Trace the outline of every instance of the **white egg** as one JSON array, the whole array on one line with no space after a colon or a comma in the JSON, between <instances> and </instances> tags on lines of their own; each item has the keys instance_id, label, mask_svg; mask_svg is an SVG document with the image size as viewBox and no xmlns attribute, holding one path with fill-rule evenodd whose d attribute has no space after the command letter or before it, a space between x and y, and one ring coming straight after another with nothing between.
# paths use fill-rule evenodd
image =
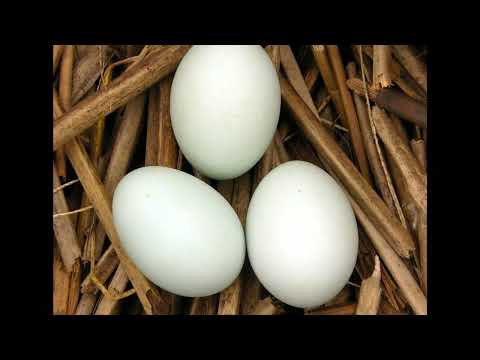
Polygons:
<instances>
[{"instance_id":1,"label":"white egg","mask_svg":"<svg viewBox=\"0 0 480 360\"><path fill-rule=\"evenodd\" d=\"M320 306L335 297L346 284L353 271L356 261L358 249L358 231L355 217L349 201L342 189L328 173L313 164L302 161L289 161L275 168L260 182L253 195L249 206L246 223L247 253L253 269L259 280L270 293L281 301L294 307L309 308Z\"/></svg>"},{"instance_id":2,"label":"white egg","mask_svg":"<svg viewBox=\"0 0 480 360\"><path fill-rule=\"evenodd\" d=\"M244 263L245 251L244 233L240 220L231 205L214 189L199 179L178 170L157 166L135 169L121 180L114 193L112 206L114 223L122 244L131 259L145 276L161 288L178 295L189 297L198 297L207 296L221 291L230 285L239 274Z\"/></svg>"},{"instance_id":3,"label":"white egg","mask_svg":"<svg viewBox=\"0 0 480 360\"><path fill-rule=\"evenodd\" d=\"M170 110L173 130L178 144L186 158L198 171L211 178L220 180L238 177L250 170L261 157L272 140L280 116L281 94L277 73L266 51L260 45L198 45L192 47L183 58L175 73L171 90Z\"/></svg>"}]
</instances>

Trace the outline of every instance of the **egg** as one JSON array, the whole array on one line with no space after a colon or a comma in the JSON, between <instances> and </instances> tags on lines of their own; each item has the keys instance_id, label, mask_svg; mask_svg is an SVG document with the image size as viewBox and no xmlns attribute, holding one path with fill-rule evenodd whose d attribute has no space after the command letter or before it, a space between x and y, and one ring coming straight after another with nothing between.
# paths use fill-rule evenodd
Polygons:
<instances>
[{"instance_id":1,"label":"egg","mask_svg":"<svg viewBox=\"0 0 480 360\"><path fill-rule=\"evenodd\" d=\"M171 121L175 137L184 156L200 173L214 179L221 180L230 179L240 176L250 170L263 155L272 139L279 120L281 101L281 94L277 72L266 52L260 45L197 45L192 47L182 59L175 73L171 89L170 104Z\"/></svg>"},{"instance_id":2,"label":"egg","mask_svg":"<svg viewBox=\"0 0 480 360\"><path fill-rule=\"evenodd\" d=\"M246 222L246 236L248 257L254 271L259 280L272 295L288 305L300 308L311 308L320 306L335 297L347 283L355 266L358 250L358 232L356 220L350 203L343 190L330 175L320 168L310 163L302 161L289 161L277 167L264 177L253 194L248 210Z\"/></svg>"},{"instance_id":3,"label":"egg","mask_svg":"<svg viewBox=\"0 0 480 360\"><path fill-rule=\"evenodd\" d=\"M199 297L212 295L228 287L238 276L244 263L245 253L245 240L242 225L236 213L229 203L214 189L202 181L188 174L175 169L157 166L150 166L137 169L126 175L119 183L114 193L112 207L114 224L125 251L143 274L156 285L174 294L189 297Z\"/></svg>"}]
</instances>

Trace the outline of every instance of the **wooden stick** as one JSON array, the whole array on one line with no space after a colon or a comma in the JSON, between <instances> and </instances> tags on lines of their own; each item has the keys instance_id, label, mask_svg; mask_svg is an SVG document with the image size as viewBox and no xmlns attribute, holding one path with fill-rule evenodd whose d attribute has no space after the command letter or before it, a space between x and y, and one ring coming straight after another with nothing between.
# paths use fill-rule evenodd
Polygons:
<instances>
[{"instance_id":1,"label":"wooden stick","mask_svg":"<svg viewBox=\"0 0 480 360\"><path fill-rule=\"evenodd\" d=\"M313 311L305 312L305 315L354 315L355 313L356 308L357 304L355 303L351 303L349 304L325 308Z\"/></svg>"},{"instance_id":2,"label":"wooden stick","mask_svg":"<svg viewBox=\"0 0 480 360\"><path fill-rule=\"evenodd\" d=\"M55 75L56 71L65 47L65 45L53 45L53 75Z\"/></svg>"},{"instance_id":3,"label":"wooden stick","mask_svg":"<svg viewBox=\"0 0 480 360\"><path fill-rule=\"evenodd\" d=\"M176 168L178 156L178 146L173 131L170 114L170 95L173 76L169 76L160 83L160 96L159 109L160 119L158 139L159 149L157 157L157 164L163 166L174 168Z\"/></svg>"},{"instance_id":4,"label":"wooden stick","mask_svg":"<svg viewBox=\"0 0 480 360\"><path fill-rule=\"evenodd\" d=\"M372 181L368 164L368 161L363 143L358 120L351 95L346 84L346 75L338 46L334 45L327 45L327 51L330 59L337 83L345 112L346 119L348 124L347 128L349 129L351 141L355 155L361 173L370 185Z\"/></svg>"},{"instance_id":5,"label":"wooden stick","mask_svg":"<svg viewBox=\"0 0 480 360\"><path fill-rule=\"evenodd\" d=\"M80 288L82 273L82 268L81 259L77 258L74 264L73 263L72 271L70 275L69 290L67 310L67 315L74 315L76 311L77 306L80 296Z\"/></svg>"},{"instance_id":6,"label":"wooden stick","mask_svg":"<svg viewBox=\"0 0 480 360\"><path fill-rule=\"evenodd\" d=\"M316 63L328 92L332 99L338 114L340 114L340 121L344 127L348 128L348 123L346 119L345 111L333 72L327 53L327 48L323 45L311 45L313 55Z\"/></svg>"},{"instance_id":7,"label":"wooden stick","mask_svg":"<svg viewBox=\"0 0 480 360\"><path fill-rule=\"evenodd\" d=\"M234 180L232 198L232 206L236 212L244 228L245 226L246 216L250 198L251 184L250 173L248 172ZM235 281L226 289L221 292L219 296L218 315L238 315L240 312L240 303L244 274L243 269L242 271Z\"/></svg>"},{"instance_id":8,"label":"wooden stick","mask_svg":"<svg viewBox=\"0 0 480 360\"><path fill-rule=\"evenodd\" d=\"M420 277L422 288L425 294L427 294L427 275L428 271L427 262L427 253L428 249L427 242L427 219L422 215L419 220L417 236L418 237L419 247L420 267L421 275Z\"/></svg>"},{"instance_id":9,"label":"wooden stick","mask_svg":"<svg viewBox=\"0 0 480 360\"><path fill-rule=\"evenodd\" d=\"M373 87L377 89L385 88L392 86L391 63L391 50L390 45L373 45Z\"/></svg>"},{"instance_id":10,"label":"wooden stick","mask_svg":"<svg viewBox=\"0 0 480 360\"><path fill-rule=\"evenodd\" d=\"M76 259L80 257L81 253L76 234L70 218L63 216L65 217L54 217L53 222L54 231L58 246L60 255L67 272L71 272ZM53 209L55 213L64 213L69 211L67 202L64 195L63 191L58 191L53 196ZM53 187L57 189L60 185L60 181L57 172L55 164L53 164Z\"/></svg>"},{"instance_id":11,"label":"wooden stick","mask_svg":"<svg viewBox=\"0 0 480 360\"><path fill-rule=\"evenodd\" d=\"M368 97L379 106L388 111L393 113L403 119L419 126L423 128L427 128L427 109L425 105L411 98L400 91L393 88L384 89L376 91L370 87L368 89ZM359 95L365 97L362 80L353 78L348 80L347 81L347 86L353 91Z\"/></svg>"},{"instance_id":12,"label":"wooden stick","mask_svg":"<svg viewBox=\"0 0 480 360\"><path fill-rule=\"evenodd\" d=\"M110 161L106 170L104 181L104 185L107 195L111 198L115 189L120 181L126 174L136 145L138 141L140 133L142 129L146 97L145 92L132 100L126 106L122 121L118 130L112 150ZM95 255L95 259L99 259L105 240L106 234L102 224L98 223L96 228Z\"/></svg>"},{"instance_id":13,"label":"wooden stick","mask_svg":"<svg viewBox=\"0 0 480 360\"><path fill-rule=\"evenodd\" d=\"M269 55L276 70L279 71L280 67L281 60L280 59L280 46L282 45L268 45L265 49Z\"/></svg>"},{"instance_id":14,"label":"wooden stick","mask_svg":"<svg viewBox=\"0 0 480 360\"><path fill-rule=\"evenodd\" d=\"M137 64L133 66L112 82L109 87L82 101L78 104L69 112L55 121L53 131L53 150L55 150L75 137L91 126L100 118L106 116L130 101L162 78L173 72L183 56L190 47L186 45L180 45L176 46L169 46L159 51L155 51L148 55Z\"/></svg>"},{"instance_id":15,"label":"wooden stick","mask_svg":"<svg viewBox=\"0 0 480 360\"><path fill-rule=\"evenodd\" d=\"M62 57L62 61L60 65L59 88L59 96L60 104L64 110L69 111L72 105L72 77L74 61L74 45L66 45ZM61 147L57 149L55 154L56 158L56 163L59 176L63 178L66 176L66 161L64 149Z\"/></svg>"},{"instance_id":16,"label":"wooden stick","mask_svg":"<svg viewBox=\"0 0 480 360\"><path fill-rule=\"evenodd\" d=\"M157 164L157 158L159 143L159 137L158 135L160 130L159 99L159 86L155 85L149 89L148 96L148 111L147 130L146 145L145 162L145 166L153 166Z\"/></svg>"},{"instance_id":17,"label":"wooden stick","mask_svg":"<svg viewBox=\"0 0 480 360\"><path fill-rule=\"evenodd\" d=\"M408 258L413 252L414 244L410 234L406 230L398 221L378 195L369 185L365 179L348 158L336 142L322 125L317 122L314 115L297 94L286 79L280 75L280 79L282 94L282 98L291 110L298 124L317 151L320 157L326 161L332 168L345 186L362 207L382 234L387 237L401 256Z\"/></svg>"},{"instance_id":18,"label":"wooden stick","mask_svg":"<svg viewBox=\"0 0 480 360\"><path fill-rule=\"evenodd\" d=\"M422 167L425 171L425 173L427 169L426 148L424 140L420 139L415 140L415 139L410 140L411 148L416 158Z\"/></svg>"},{"instance_id":19,"label":"wooden stick","mask_svg":"<svg viewBox=\"0 0 480 360\"><path fill-rule=\"evenodd\" d=\"M304 81L310 93L311 92L320 74L318 68L315 64L312 64L308 69L304 77Z\"/></svg>"},{"instance_id":20,"label":"wooden stick","mask_svg":"<svg viewBox=\"0 0 480 360\"><path fill-rule=\"evenodd\" d=\"M94 309L97 299L97 295L95 294L83 294L80 299L75 312L75 315L91 315Z\"/></svg>"},{"instance_id":21,"label":"wooden stick","mask_svg":"<svg viewBox=\"0 0 480 360\"><path fill-rule=\"evenodd\" d=\"M110 245L99 260L95 267L95 271L94 273L98 281L103 284L110 276L119 265L119 261L118 257L115 252L113 245ZM97 293L98 291L97 287L91 280L91 273L85 279L82 284L82 293L86 294Z\"/></svg>"},{"instance_id":22,"label":"wooden stick","mask_svg":"<svg viewBox=\"0 0 480 360\"><path fill-rule=\"evenodd\" d=\"M103 45L88 45L85 55L76 62L73 72L72 103L75 104L84 97L93 86L109 62L109 58L111 57L112 50L109 46Z\"/></svg>"},{"instance_id":23,"label":"wooden stick","mask_svg":"<svg viewBox=\"0 0 480 360\"><path fill-rule=\"evenodd\" d=\"M404 144L399 138L391 120L385 112L385 111L377 107L373 107L373 118L377 132L385 145L386 149L391 155L393 160L399 168L407 184L408 189L417 207L426 215L427 210L427 192L426 187L427 183L425 174L420 165L413 155L409 147Z\"/></svg>"},{"instance_id":24,"label":"wooden stick","mask_svg":"<svg viewBox=\"0 0 480 360\"><path fill-rule=\"evenodd\" d=\"M364 140L365 148L375 183L380 192L381 196L392 213L396 213L397 211L394 200L394 191L393 186L389 186L388 178L386 177L390 175L384 171L384 167L382 165L379 153L382 150L377 148L367 111L365 102L360 98L358 94L353 93L353 97L355 104L362 135ZM349 78L353 78L356 75L355 64L350 62L347 67L347 71L349 74Z\"/></svg>"},{"instance_id":25,"label":"wooden stick","mask_svg":"<svg viewBox=\"0 0 480 360\"><path fill-rule=\"evenodd\" d=\"M378 256L375 256L375 267L371 277L362 281L358 302L356 310L356 315L376 315L378 311L380 303L381 295L381 290L380 283L381 279L380 262Z\"/></svg>"},{"instance_id":26,"label":"wooden stick","mask_svg":"<svg viewBox=\"0 0 480 360\"><path fill-rule=\"evenodd\" d=\"M348 131L348 129L337 125L326 119L322 118L318 115L317 109L314 103L309 90L306 84L299 67L289 45L280 45L281 62L282 66L286 74L288 79L294 88L302 99L312 111L318 120L330 126L339 128L344 131Z\"/></svg>"},{"instance_id":27,"label":"wooden stick","mask_svg":"<svg viewBox=\"0 0 480 360\"><path fill-rule=\"evenodd\" d=\"M67 314L70 277L70 273L67 272L63 266L62 261L58 252L56 245L54 245L53 262L53 315L65 315Z\"/></svg>"},{"instance_id":28,"label":"wooden stick","mask_svg":"<svg viewBox=\"0 0 480 360\"><path fill-rule=\"evenodd\" d=\"M256 303L255 307L253 309L248 315L279 315L285 313L285 312L280 306L276 305L270 296L268 296L268 297Z\"/></svg>"},{"instance_id":29,"label":"wooden stick","mask_svg":"<svg viewBox=\"0 0 480 360\"><path fill-rule=\"evenodd\" d=\"M127 274L123 269L122 265L119 265L116 272L111 281L108 288L109 293L116 295L122 294L125 290L128 284L128 278ZM100 300L94 315L112 315L116 313L119 304L118 300L112 299L105 296L102 296L101 300Z\"/></svg>"},{"instance_id":30,"label":"wooden stick","mask_svg":"<svg viewBox=\"0 0 480 360\"><path fill-rule=\"evenodd\" d=\"M397 310L394 308L392 306L389 302L384 299L382 299L381 303L380 301L379 314L382 315L408 315L408 313L404 311L401 311Z\"/></svg>"},{"instance_id":31,"label":"wooden stick","mask_svg":"<svg viewBox=\"0 0 480 360\"><path fill-rule=\"evenodd\" d=\"M420 85L424 92L427 93L427 70L425 64L421 62L408 45L393 45L393 53L398 60L405 68L416 82Z\"/></svg>"},{"instance_id":32,"label":"wooden stick","mask_svg":"<svg viewBox=\"0 0 480 360\"><path fill-rule=\"evenodd\" d=\"M356 200L347 193L350 200L356 216L362 226L370 239L377 252L390 272L406 299L416 314L427 314L427 302L425 297L417 283L399 256L395 252L382 235L374 224L368 217L362 208L357 204Z\"/></svg>"}]
</instances>

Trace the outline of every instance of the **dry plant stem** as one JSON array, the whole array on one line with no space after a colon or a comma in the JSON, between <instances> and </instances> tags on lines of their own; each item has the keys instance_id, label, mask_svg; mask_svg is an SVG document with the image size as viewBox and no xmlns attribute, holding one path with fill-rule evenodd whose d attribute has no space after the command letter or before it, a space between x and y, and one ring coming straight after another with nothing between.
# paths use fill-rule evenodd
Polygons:
<instances>
[{"instance_id":1,"label":"dry plant stem","mask_svg":"<svg viewBox=\"0 0 480 360\"><path fill-rule=\"evenodd\" d=\"M53 265L53 315L66 315L68 306L68 300L70 281L70 273L67 272L64 267L56 246L54 244Z\"/></svg>"},{"instance_id":2,"label":"dry plant stem","mask_svg":"<svg viewBox=\"0 0 480 360\"><path fill-rule=\"evenodd\" d=\"M182 58L189 48L187 45L172 46L164 47L161 51L155 51L145 56L141 61L130 68L117 78L105 89L79 103L69 112L55 121L53 131L53 150L68 142L94 124L102 117L106 116L127 103L158 81L169 74L172 73Z\"/></svg>"},{"instance_id":3,"label":"dry plant stem","mask_svg":"<svg viewBox=\"0 0 480 360\"><path fill-rule=\"evenodd\" d=\"M411 98L395 88L382 89L377 91L370 87L369 86L368 91L369 99L374 102L379 106L405 120L415 124L423 128L427 128L427 109L425 105ZM362 80L358 79L349 79L347 82L347 86L354 92L363 97L365 96Z\"/></svg>"},{"instance_id":4,"label":"dry plant stem","mask_svg":"<svg viewBox=\"0 0 480 360\"><path fill-rule=\"evenodd\" d=\"M360 66L363 62L364 66L364 70L367 83L372 83L373 64L371 58L367 57L364 56L362 51L360 49L360 45L352 45L351 47L356 63ZM372 51L372 57L373 55L373 49ZM360 53L362 57L361 59L360 57Z\"/></svg>"},{"instance_id":5,"label":"dry plant stem","mask_svg":"<svg viewBox=\"0 0 480 360\"><path fill-rule=\"evenodd\" d=\"M416 158L422 167L425 171L425 173L427 169L426 148L424 140L420 139L418 140L412 139L410 143L411 145L412 150Z\"/></svg>"},{"instance_id":6,"label":"dry plant stem","mask_svg":"<svg viewBox=\"0 0 480 360\"><path fill-rule=\"evenodd\" d=\"M348 195L357 218L371 241L377 252L390 272L395 281L408 302L416 314L427 314L427 303L426 298L416 281L402 260L387 242L382 234L377 230L377 226L372 222L363 210L351 196L347 194Z\"/></svg>"},{"instance_id":7,"label":"dry plant stem","mask_svg":"<svg viewBox=\"0 0 480 360\"><path fill-rule=\"evenodd\" d=\"M67 272L71 272L76 259L80 257L81 253L76 234L70 218L67 216L53 217L53 226L61 258ZM64 213L69 212L68 205L64 195L63 191L58 191L53 196L53 209L55 213ZM53 187L56 188L60 186L60 181L57 172L55 164L53 164Z\"/></svg>"},{"instance_id":8,"label":"dry plant stem","mask_svg":"<svg viewBox=\"0 0 480 360\"><path fill-rule=\"evenodd\" d=\"M392 121L384 111L377 107L373 107L373 119L378 133L387 150L390 154L393 160L400 170L407 184L408 191L409 191L415 204L424 215L427 211L427 185L426 176L419 163L415 158L409 147L401 140L397 133Z\"/></svg>"},{"instance_id":9,"label":"dry plant stem","mask_svg":"<svg viewBox=\"0 0 480 360\"><path fill-rule=\"evenodd\" d=\"M53 75L55 75L56 71L64 50L65 46L66 45L53 45Z\"/></svg>"},{"instance_id":10,"label":"dry plant stem","mask_svg":"<svg viewBox=\"0 0 480 360\"><path fill-rule=\"evenodd\" d=\"M356 107L359 123L365 146L365 148L375 183L380 192L381 196L392 213L396 213L397 212L394 201L392 192L389 186L386 173L383 168L370 123L365 102L360 98L358 94L353 93L352 95ZM354 63L351 63L346 67L349 74L349 78L353 78L355 75L355 67Z\"/></svg>"},{"instance_id":11,"label":"dry plant stem","mask_svg":"<svg viewBox=\"0 0 480 360\"><path fill-rule=\"evenodd\" d=\"M146 94L141 94L126 105L125 112L113 145L112 152L103 182L107 195L111 198L116 187L120 181L126 174L137 142L142 128L142 123L145 106ZM96 227L95 252L95 258L99 259L105 240L105 231L100 223Z\"/></svg>"},{"instance_id":12,"label":"dry plant stem","mask_svg":"<svg viewBox=\"0 0 480 360\"><path fill-rule=\"evenodd\" d=\"M236 212L244 228L246 219L247 211L249 203L251 190L251 186L250 171L240 177L234 180L232 198L232 206ZM243 269L242 271L235 281L228 288L221 292L219 296L218 315L238 315L240 312L240 302L243 284L244 274Z\"/></svg>"},{"instance_id":13,"label":"dry plant stem","mask_svg":"<svg viewBox=\"0 0 480 360\"><path fill-rule=\"evenodd\" d=\"M216 294L211 296L194 298L189 309L188 314L191 315L216 315L218 307L218 297Z\"/></svg>"},{"instance_id":14,"label":"dry plant stem","mask_svg":"<svg viewBox=\"0 0 480 360\"><path fill-rule=\"evenodd\" d=\"M355 313L356 308L357 304L355 303L351 303L349 304L343 305L325 308L313 311L305 312L305 315L354 315Z\"/></svg>"},{"instance_id":15,"label":"dry plant stem","mask_svg":"<svg viewBox=\"0 0 480 360\"><path fill-rule=\"evenodd\" d=\"M119 265L109 285L108 289L109 293L116 295L122 294L125 290L128 284L128 277L126 273L121 265ZM110 299L106 296L102 296L95 312L95 315L113 315L118 307L118 300Z\"/></svg>"},{"instance_id":16,"label":"dry plant stem","mask_svg":"<svg viewBox=\"0 0 480 360\"><path fill-rule=\"evenodd\" d=\"M391 212L382 200L372 188L324 127L324 126L317 122L313 114L296 93L287 80L280 76L282 98L291 110L298 124L312 144L321 158L330 166L341 181L351 194L362 207L369 217L379 230L390 242L402 257L410 257L414 248L414 244L411 236Z\"/></svg>"},{"instance_id":17,"label":"dry plant stem","mask_svg":"<svg viewBox=\"0 0 480 360\"><path fill-rule=\"evenodd\" d=\"M285 311L279 307L275 305L270 296L266 298L257 302L251 312L248 313L248 315L276 315L283 314Z\"/></svg>"},{"instance_id":18,"label":"dry plant stem","mask_svg":"<svg viewBox=\"0 0 480 360\"><path fill-rule=\"evenodd\" d=\"M392 86L391 63L391 57L392 57L390 45L374 45L373 48L373 88L379 89Z\"/></svg>"},{"instance_id":19,"label":"dry plant stem","mask_svg":"<svg viewBox=\"0 0 480 360\"><path fill-rule=\"evenodd\" d=\"M145 166L153 166L157 164L157 158L159 142L159 128L160 124L159 107L159 86L155 85L149 89L148 96L148 115L147 126L146 145L145 162Z\"/></svg>"},{"instance_id":20,"label":"dry plant stem","mask_svg":"<svg viewBox=\"0 0 480 360\"><path fill-rule=\"evenodd\" d=\"M282 140L280 135L278 131L276 131L274 137L275 147L278 155L278 159L280 164L285 162L289 160L289 157Z\"/></svg>"},{"instance_id":21,"label":"dry plant stem","mask_svg":"<svg viewBox=\"0 0 480 360\"><path fill-rule=\"evenodd\" d=\"M110 245L99 260L97 264L95 264L95 275L98 281L103 284L110 276L119 265L119 261L118 257L115 252L113 245ZM90 273L86 278L82 284L82 293L96 293L98 290L94 283L91 280Z\"/></svg>"},{"instance_id":22,"label":"dry plant stem","mask_svg":"<svg viewBox=\"0 0 480 360\"><path fill-rule=\"evenodd\" d=\"M178 148L173 131L170 114L170 95L173 76L169 76L160 83L159 113L160 117L158 139L159 148L157 158L157 164L163 166L172 168L176 168L178 156Z\"/></svg>"},{"instance_id":23,"label":"dry plant stem","mask_svg":"<svg viewBox=\"0 0 480 360\"><path fill-rule=\"evenodd\" d=\"M304 78L305 83L309 91L310 92L311 92L320 74L319 73L318 67L314 64L312 64L309 68Z\"/></svg>"},{"instance_id":24,"label":"dry plant stem","mask_svg":"<svg viewBox=\"0 0 480 360\"><path fill-rule=\"evenodd\" d=\"M362 281L358 302L356 310L356 315L376 315L378 312L381 296L381 289L380 285L381 279L380 262L378 256L375 256L375 266L374 270L372 274L369 278Z\"/></svg>"},{"instance_id":25,"label":"dry plant stem","mask_svg":"<svg viewBox=\"0 0 480 360\"><path fill-rule=\"evenodd\" d=\"M364 176L368 183L372 184L372 182L366 154L364 147L359 125L351 94L346 85L346 76L343 63L341 58L339 49L337 45L327 45L327 50L332 66L333 71L336 79L344 109L349 131L350 131L350 137L355 155L361 174Z\"/></svg>"},{"instance_id":26,"label":"dry plant stem","mask_svg":"<svg viewBox=\"0 0 480 360\"><path fill-rule=\"evenodd\" d=\"M427 70L425 64L421 62L408 45L393 45L393 52L398 61L402 64L412 77L421 87L424 92L427 93Z\"/></svg>"},{"instance_id":27,"label":"dry plant stem","mask_svg":"<svg viewBox=\"0 0 480 360\"><path fill-rule=\"evenodd\" d=\"M340 115L340 120L343 126L348 128L348 121L347 123L344 107L341 98L337 83L334 76L333 71L328 58L326 46L322 45L311 45L314 58L321 75L329 94L331 97L337 111Z\"/></svg>"},{"instance_id":28,"label":"dry plant stem","mask_svg":"<svg viewBox=\"0 0 480 360\"><path fill-rule=\"evenodd\" d=\"M422 288L425 294L427 294L427 247L428 249L427 242L427 219L423 216L419 218L418 230L417 234L419 245L420 267L421 272L420 276Z\"/></svg>"},{"instance_id":29,"label":"dry plant stem","mask_svg":"<svg viewBox=\"0 0 480 360\"><path fill-rule=\"evenodd\" d=\"M400 311L392 307L390 303L384 299L382 299L381 303L380 301L379 314L382 315L408 315L408 313L404 311Z\"/></svg>"},{"instance_id":30,"label":"dry plant stem","mask_svg":"<svg viewBox=\"0 0 480 360\"><path fill-rule=\"evenodd\" d=\"M282 45L268 45L265 49L269 55L275 68L277 71L278 72L280 68L281 59L279 58L281 57L280 52L280 46Z\"/></svg>"},{"instance_id":31,"label":"dry plant stem","mask_svg":"<svg viewBox=\"0 0 480 360\"><path fill-rule=\"evenodd\" d=\"M75 315L91 315L94 309L95 305L97 301L97 294L83 294L80 299L77 306L75 313Z\"/></svg>"}]
</instances>

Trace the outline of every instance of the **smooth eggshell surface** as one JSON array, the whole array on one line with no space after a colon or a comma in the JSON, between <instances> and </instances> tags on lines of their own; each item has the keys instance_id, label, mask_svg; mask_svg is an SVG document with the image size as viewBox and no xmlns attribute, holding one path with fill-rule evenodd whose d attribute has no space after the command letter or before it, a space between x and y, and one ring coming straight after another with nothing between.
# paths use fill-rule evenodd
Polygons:
<instances>
[{"instance_id":1,"label":"smooth eggshell surface","mask_svg":"<svg viewBox=\"0 0 480 360\"><path fill-rule=\"evenodd\" d=\"M301 161L289 161L275 168L260 182L253 195L249 206L246 223L247 253L253 269L259 280L270 293L285 303L298 308L310 308L319 306L335 297L346 284L353 271L356 261L358 249L358 231L355 217L348 199L338 184L325 171L310 163Z\"/></svg>"},{"instance_id":2,"label":"smooth eggshell surface","mask_svg":"<svg viewBox=\"0 0 480 360\"><path fill-rule=\"evenodd\" d=\"M135 169L121 180L114 193L112 208L114 223L122 244L129 256L144 275L161 288L178 295L190 297L198 297L207 296L221 291L230 285L238 276L243 265L245 254L245 244L243 228L239 219L233 208L218 192L202 181L186 173L173 169L157 166Z\"/></svg>"},{"instance_id":3,"label":"smooth eggshell surface","mask_svg":"<svg viewBox=\"0 0 480 360\"><path fill-rule=\"evenodd\" d=\"M180 63L174 76L171 91L170 110L173 130L178 144L188 161L201 173L211 178L220 180L238 177L251 169L264 153L272 139L279 119L281 100L279 81L276 71L266 51L260 45L196 45L189 50Z\"/></svg>"}]
</instances>

